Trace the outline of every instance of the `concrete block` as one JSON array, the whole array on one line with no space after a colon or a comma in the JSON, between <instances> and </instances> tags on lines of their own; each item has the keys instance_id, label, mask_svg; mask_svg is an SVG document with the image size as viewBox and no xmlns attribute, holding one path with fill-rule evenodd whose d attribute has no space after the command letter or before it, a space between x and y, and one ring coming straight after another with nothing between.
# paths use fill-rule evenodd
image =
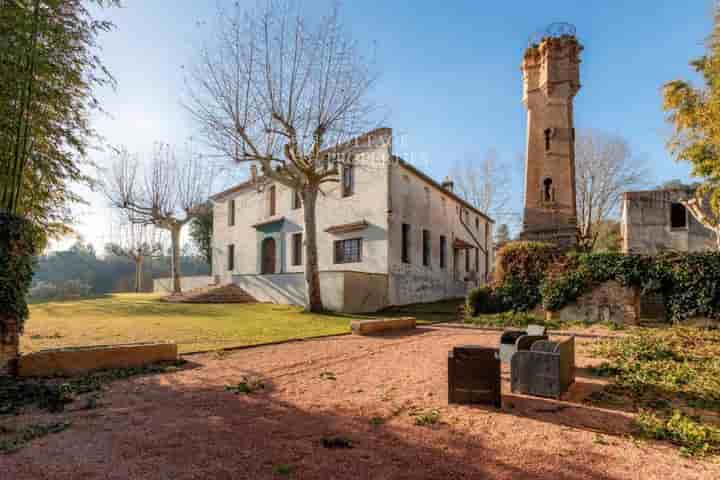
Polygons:
<instances>
[{"instance_id":1,"label":"concrete block","mask_svg":"<svg viewBox=\"0 0 720 480\"><path fill-rule=\"evenodd\" d=\"M101 369L137 367L154 363L178 360L178 349L175 343L142 343L134 344L83 347L45 350L33 353L22 355L18 362L18 374L23 377L64 376L78 375Z\"/></svg>"},{"instance_id":2,"label":"concrete block","mask_svg":"<svg viewBox=\"0 0 720 480\"><path fill-rule=\"evenodd\" d=\"M416 319L413 317L399 317L397 318L388 318L368 320L355 320L351 322L351 330L353 334L364 335L368 335L391 331L410 329L414 329L416 326Z\"/></svg>"}]
</instances>

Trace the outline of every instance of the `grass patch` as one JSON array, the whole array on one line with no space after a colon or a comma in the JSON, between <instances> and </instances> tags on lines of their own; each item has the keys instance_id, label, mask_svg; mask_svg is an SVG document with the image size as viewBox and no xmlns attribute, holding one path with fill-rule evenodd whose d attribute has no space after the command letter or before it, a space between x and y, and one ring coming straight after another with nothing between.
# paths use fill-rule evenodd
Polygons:
<instances>
[{"instance_id":1,"label":"grass patch","mask_svg":"<svg viewBox=\"0 0 720 480\"><path fill-rule=\"evenodd\" d=\"M634 410L640 412L635 421L638 434L644 437L669 441L679 446L683 454L698 456L720 453L720 426L717 419L720 412L720 331L678 326L669 328L633 330L627 337L599 343L593 353L608 360L595 369L596 374L612 378L613 382L589 399L594 403L613 406L631 405Z\"/></svg>"},{"instance_id":2,"label":"grass patch","mask_svg":"<svg viewBox=\"0 0 720 480\"><path fill-rule=\"evenodd\" d=\"M53 433L57 433L67 429L70 425L70 421L62 421L49 424L32 424L14 432L3 432L10 434L8 438L0 438L0 453L5 454L14 452L24 447L33 440Z\"/></svg>"},{"instance_id":3,"label":"grass patch","mask_svg":"<svg viewBox=\"0 0 720 480\"><path fill-rule=\"evenodd\" d=\"M19 379L4 377L0 378L0 415L17 413L21 408L34 405L54 413L62 412L67 404L72 403L78 395L89 393L99 393L104 385L114 381L144 374L164 373L177 370L185 361L180 359L176 362L163 363L131 368L102 370L82 376L63 379L53 378L31 379ZM95 408L99 396L95 395L94 400L88 400L87 408Z\"/></svg>"},{"instance_id":4,"label":"grass patch","mask_svg":"<svg viewBox=\"0 0 720 480\"><path fill-rule=\"evenodd\" d=\"M516 312L510 311L496 314L483 314L472 318L466 319L465 323L471 324L479 326L502 328L506 328L510 327L523 329L530 325L540 325L544 326L548 329L559 330L570 328L587 328L593 326L603 326L612 331L625 330L624 326L609 321L601 322L568 321L552 320L548 320L530 314L525 312Z\"/></svg>"},{"instance_id":5,"label":"grass patch","mask_svg":"<svg viewBox=\"0 0 720 480\"><path fill-rule=\"evenodd\" d=\"M373 314L306 313L298 306L269 304L188 304L163 302L159 294L128 294L107 295L90 299L44 302L30 305L30 316L26 324L25 333L21 338L21 351L28 352L49 348L161 341L175 341L181 353L204 350L215 350L302 338L348 333L351 320L388 317L413 316L421 323L454 321L461 301L456 300L397 307Z\"/></svg>"},{"instance_id":6,"label":"grass patch","mask_svg":"<svg viewBox=\"0 0 720 480\"><path fill-rule=\"evenodd\" d=\"M259 379L252 379L247 377L243 377L243 380L236 385L229 385L225 387L225 390L231 392L235 394L250 394L258 390L265 388L264 383Z\"/></svg>"},{"instance_id":7,"label":"grass patch","mask_svg":"<svg viewBox=\"0 0 720 480\"><path fill-rule=\"evenodd\" d=\"M292 472L292 468L290 465L284 464L280 464L275 466L273 470L275 474L282 476L289 476Z\"/></svg>"},{"instance_id":8,"label":"grass patch","mask_svg":"<svg viewBox=\"0 0 720 480\"><path fill-rule=\"evenodd\" d=\"M22 352L29 352L47 348L159 341L173 341L178 343L180 353L226 348L315 336L348 333L351 319L364 317L352 315L303 313L300 307L285 305L263 304L188 304L163 302L157 294L113 294L101 298L36 304L30 306L30 314L21 343Z\"/></svg>"}]
</instances>

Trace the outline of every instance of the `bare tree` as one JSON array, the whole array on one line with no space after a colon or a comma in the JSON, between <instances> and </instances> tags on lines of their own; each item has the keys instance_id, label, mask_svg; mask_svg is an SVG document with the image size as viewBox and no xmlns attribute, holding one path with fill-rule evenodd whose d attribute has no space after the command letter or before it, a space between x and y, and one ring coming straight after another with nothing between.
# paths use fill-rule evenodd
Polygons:
<instances>
[{"instance_id":1,"label":"bare tree","mask_svg":"<svg viewBox=\"0 0 720 480\"><path fill-rule=\"evenodd\" d=\"M113 255L129 258L135 265L135 292L139 294L142 290L143 264L146 258L162 253L162 247L153 229L149 226L142 223L137 223L131 216L127 221L120 225L116 232L116 241L106 245L106 250Z\"/></svg>"},{"instance_id":2,"label":"bare tree","mask_svg":"<svg viewBox=\"0 0 720 480\"><path fill-rule=\"evenodd\" d=\"M591 250L596 238L595 227L601 222L617 214L622 194L628 190L642 185L647 175L647 171L641 158L633 155L627 141L622 137L589 130L578 133L575 142L575 158L578 225L581 243Z\"/></svg>"},{"instance_id":3,"label":"bare tree","mask_svg":"<svg viewBox=\"0 0 720 480\"><path fill-rule=\"evenodd\" d=\"M224 156L239 162L253 162L260 166L265 181L278 183L299 191L304 209L306 310L318 311L323 309L318 272L316 202L323 183L339 181L338 172L347 160L333 153L334 149L366 129L372 106L366 99L374 78L365 60L340 23L337 4L322 18L312 21L302 16L296 5L270 0L246 14L237 4L232 12L220 12L216 37L202 51L189 83L188 109L201 127L210 145Z\"/></svg>"},{"instance_id":4,"label":"bare tree","mask_svg":"<svg viewBox=\"0 0 720 480\"><path fill-rule=\"evenodd\" d=\"M200 156L189 153L180 157L176 156L168 145L159 145L148 165L141 165L137 156L133 156L124 150L118 151L109 172L102 186L102 190L112 206L126 212L131 222L140 225L152 225L157 228L166 230L170 233L172 250L172 265L173 293L181 293L180 250L180 236L183 226L200 214L205 205L210 188L213 170Z\"/></svg>"},{"instance_id":5,"label":"bare tree","mask_svg":"<svg viewBox=\"0 0 720 480\"><path fill-rule=\"evenodd\" d=\"M511 184L511 176L506 165L498 161L497 154L494 149L490 149L482 159L466 157L465 161L456 163L451 172L456 192L472 205L496 219L501 218L508 220L513 214L509 209L511 198L510 188Z\"/></svg>"}]
</instances>

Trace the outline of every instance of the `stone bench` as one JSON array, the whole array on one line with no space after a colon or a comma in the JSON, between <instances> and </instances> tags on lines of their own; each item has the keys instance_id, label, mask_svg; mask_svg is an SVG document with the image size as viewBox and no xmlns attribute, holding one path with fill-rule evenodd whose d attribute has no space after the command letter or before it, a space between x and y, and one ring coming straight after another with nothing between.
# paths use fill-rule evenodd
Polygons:
<instances>
[{"instance_id":1,"label":"stone bench","mask_svg":"<svg viewBox=\"0 0 720 480\"><path fill-rule=\"evenodd\" d=\"M416 326L416 319L413 317L400 317L398 318L389 318L366 320L353 320L351 323L351 330L353 334L364 335L378 334L384 332L410 329L414 329Z\"/></svg>"},{"instance_id":2,"label":"stone bench","mask_svg":"<svg viewBox=\"0 0 720 480\"><path fill-rule=\"evenodd\" d=\"M22 355L18 361L18 375L24 377L69 376L82 374L95 370L105 369L138 367L154 363L178 360L178 349L176 343L139 343L135 344L93 346L72 348L50 349Z\"/></svg>"}]
</instances>

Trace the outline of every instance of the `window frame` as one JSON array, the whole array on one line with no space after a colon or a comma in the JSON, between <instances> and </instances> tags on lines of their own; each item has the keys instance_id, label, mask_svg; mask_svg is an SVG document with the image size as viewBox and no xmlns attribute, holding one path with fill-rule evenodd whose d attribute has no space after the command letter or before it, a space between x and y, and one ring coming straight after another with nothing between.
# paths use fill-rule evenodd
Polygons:
<instances>
[{"instance_id":1,"label":"window frame","mask_svg":"<svg viewBox=\"0 0 720 480\"><path fill-rule=\"evenodd\" d=\"M688 211L686 207L682 203L678 202L670 202L670 228L673 230L685 230L689 228L689 224ZM682 208L684 215L684 220L683 225L677 226L673 223L676 216L673 210L677 210L677 206L678 207Z\"/></svg>"},{"instance_id":2,"label":"window frame","mask_svg":"<svg viewBox=\"0 0 720 480\"><path fill-rule=\"evenodd\" d=\"M431 240L430 231L427 229L422 229L422 262L424 267L430 267L431 261Z\"/></svg>"},{"instance_id":3,"label":"window frame","mask_svg":"<svg viewBox=\"0 0 720 480\"><path fill-rule=\"evenodd\" d=\"M341 186L341 194L343 198L351 196L355 193L355 166L351 157L342 167Z\"/></svg>"},{"instance_id":4,"label":"window frame","mask_svg":"<svg viewBox=\"0 0 720 480\"><path fill-rule=\"evenodd\" d=\"M401 259L402 263L410 264L411 262L410 254L411 244L411 225L407 223L402 223L401 230Z\"/></svg>"},{"instance_id":5,"label":"window frame","mask_svg":"<svg viewBox=\"0 0 720 480\"><path fill-rule=\"evenodd\" d=\"M272 217L277 214L277 190L275 185L271 185L268 189L268 216Z\"/></svg>"},{"instance_id":6,"label":"window frame","mask_svg":"<svg viewBox=\"0 0 720 480\"><path fill-rule=\"evenodd\" d=\"M230 199L228 202L228 226L235 226L236 214L236 206L235 199Z\"/></svg>"},{"instance_id":7,"label":"window frame","mask_svg":"<svg viewBox=\"0 0 720 480\"><path fill-rule=\"evenodd\" d=\"M303 236L302 232L292 233L291 242L291 266L301 266L303 261Z\"/></svg>"},{"instance_id":8,"label":"window frame","mask_svg":"<svg viewBox=\"0 0 720 480\"><path fill-rule=\"evenodd\" d=\"M356 237L352 238L335 240L333 243L333 263L336 264L362 263L363 259L363 237ZM345 244L352 242L357 242L357 257L346 258L345 253L346 255Z\"/></svg>"},{"instance_id":9,"label":"window frame","mask_svg":"<svg viewBox=\"0 0 720 480\"><path fill-rule=\"evenodd\" d=\"M292 192L291 209L293 210L297 210L301 208L302 206L302 200L300 194L300 193L297 189L293 189Z\"/></svg>"},{"instance_id":10,"label":"window frame","mask_svg":"<svg viewBox=\"0 0 720 480\"><path fill-rule=\"evenodd\" d=\"M447 253L447 240L446 236L442 235L440 235L440 269L446 269L447 263L446 259Z\"/></svg>"},{"instance_id":11,"label":"window frame","mask_svg":"<svg viewBox=\"0 0 720 480\"><path fill-rule=\"evenodd\" d=\"M227 271L234 271L235 267L235 245L233 244L228 244L226 263Z\"/></svg>"}]
</instances>

